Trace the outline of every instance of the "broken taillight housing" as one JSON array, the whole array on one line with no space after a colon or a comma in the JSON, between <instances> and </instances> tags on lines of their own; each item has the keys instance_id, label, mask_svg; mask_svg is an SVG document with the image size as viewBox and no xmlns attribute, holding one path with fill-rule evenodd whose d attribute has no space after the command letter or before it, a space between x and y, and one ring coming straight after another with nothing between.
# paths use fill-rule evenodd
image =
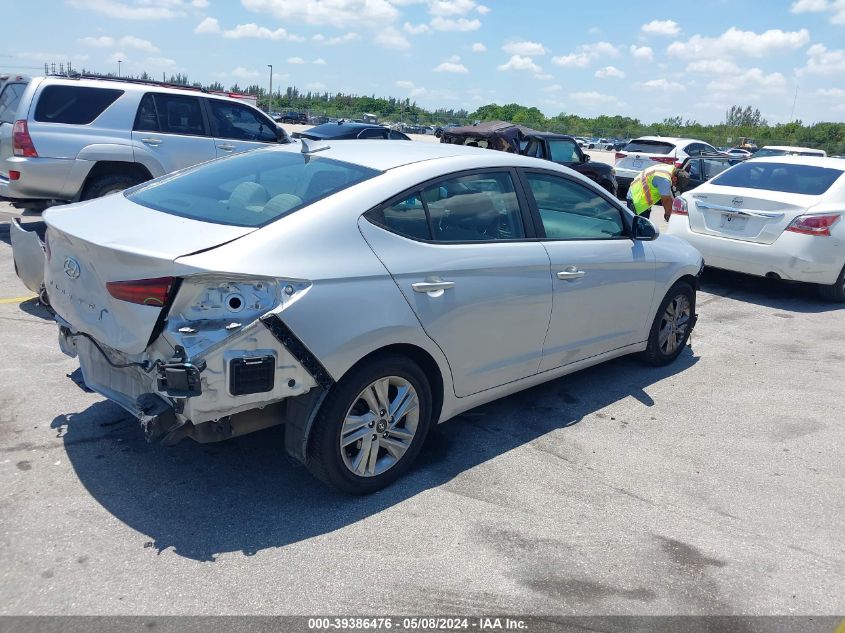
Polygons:
<instances>
[{"instance_id":1,"label":"broken taillight housing","mask_svg":"<svg viewBox=\"0 0 845 633\"><path fill-rule=\"evenodd\" d=\"M684 198L680 197L676 197L673 201L672 210L672 215L681 215L688 216L688 206L687 202Z\"/></svg>"},{"instance_id":2,"label":"broken taillight housing","mask_svg":"<svg viewBox=\"0 0 845 633\"><path fill-rule=\"evenodd\" d=\"M794 219L786 229L786 231L809 235L822 236L831 236L830 228L840 220L840 214L826 214L824 215L803 215Z\"/></svg>"},{"instance_id":3,"label":"broken taillight housing","mask_svg":"<svg viewBox=\"0 0 845 633\"><path fill-rule=\"evenodd\" d=\"M171 298L171 291L176 280L174 277L163 277L159 278L107 282L106 287L110 295L119 300L142 305L161 307L167 306Z\"/></svg>"}]
</instances>

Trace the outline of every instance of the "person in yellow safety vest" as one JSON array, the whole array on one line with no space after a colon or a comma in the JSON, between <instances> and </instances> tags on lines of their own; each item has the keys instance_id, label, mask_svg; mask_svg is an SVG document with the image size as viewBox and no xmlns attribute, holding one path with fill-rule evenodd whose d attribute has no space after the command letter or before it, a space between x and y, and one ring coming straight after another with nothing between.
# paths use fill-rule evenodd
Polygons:
<instances>
[{"instance_id":1,"label":"person in yellow safety vest","mask_svg":"<svg viewBox=\"0 0 845 633\"><path fill-rule=\"evenodd\" d=\"M662 204L664 211L664 218L667 222L672 214L673 194L673 189L677 191L683 190L689 182L689 175L678 167L660 164L647 168L635 176L628 190L627 199L627 207L636 214L649 218L652 207L658 203Z\"/></svg>"}]
</instances>

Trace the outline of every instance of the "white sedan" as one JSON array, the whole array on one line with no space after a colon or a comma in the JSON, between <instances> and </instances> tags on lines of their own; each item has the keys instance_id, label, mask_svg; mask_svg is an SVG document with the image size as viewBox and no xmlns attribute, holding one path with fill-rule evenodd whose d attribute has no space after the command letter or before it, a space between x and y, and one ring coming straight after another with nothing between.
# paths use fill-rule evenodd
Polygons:
<instances>
[{"instance_id":1,"label":"white sedan","mask_svg":"<svg viewBox=\"0 0 845 633\"><path fill-rule=\"evenodd\" d=\"M845 160L796 156L779 156L744 161L677 199L667 233L681 237L697 248L709 266L766 277L818 284L823 298L845 303L845 224L842 220L845 208Z\"/></svg>"}]
</instances>

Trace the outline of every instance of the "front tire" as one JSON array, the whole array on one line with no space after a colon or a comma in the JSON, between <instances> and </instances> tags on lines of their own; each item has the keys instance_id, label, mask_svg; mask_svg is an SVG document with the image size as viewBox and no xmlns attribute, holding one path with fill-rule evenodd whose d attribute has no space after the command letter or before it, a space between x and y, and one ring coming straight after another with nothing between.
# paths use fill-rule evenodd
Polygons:
<instances>
[{"instance_id":1,"label":"front tire","mask_svg":"<svg viewBox=\"0 0 845 633\"><path fill-rule=\"evenodd\" d=\"M391 354L377 357L354 369L332 387L317 416L308 446L307 468L319 479L350 494L368 494L387 486L406 472L419 453L430 428L432 411L431 389L424 373L415 363L405 357Z\"/></svg>"},{"instance_id":2,"label":"front tire","mask_svg":"<svg viewBox=\"0 0 845 633\"><path fill-rule=\"evenodd\" d=\"M666 365L674 361L679 355L686 344L691 332L695 310L695 291L687 282L679 282L672 286L659 307L651 328L646 349L643 355L644 360L651 365L658 366Z\"/></svg>"},{"instance_id":3,"label":"front tire","mask_svg":"<svg viewBox=\"0 0 845 633\"><path fill-rule=\"evenodd\" d=\"M87 183L81 196L81 200L89 200L99 198L109 194L119 192L143 182L133 175L127 174L108 174L94 178L91 182Z\"/></svg>"},{"instance_id":4,"label":"front tire","mask_svg":"<svg viewBox=\"0 0 845 633\"><path fill-rule=\"evenodd\" d=\"M827 300L839 303L845 302L845 268L844 266L835 283L831 285L819 285L819 292L821 297Z\"/></svg>"}]
</instances>

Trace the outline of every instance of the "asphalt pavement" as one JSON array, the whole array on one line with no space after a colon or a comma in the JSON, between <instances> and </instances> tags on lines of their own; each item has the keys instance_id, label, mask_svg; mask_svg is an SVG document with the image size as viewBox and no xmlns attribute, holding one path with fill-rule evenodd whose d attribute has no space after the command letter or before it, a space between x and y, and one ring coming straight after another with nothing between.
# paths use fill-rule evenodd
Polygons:
<instances>
[{"instance_id":1,"label":"asphalt pavement","mask_svg":"<svg viewBox=\"0 0 845 633\"><path fill-rule=\"evenodd\" d=\"M185 441L171 449L145 443L137 422L99 396L81 391L68 377L78 366L58 350L56 326L13 274L8 232L0 231L0 507L0 614L494 614L845 614L845 426L843 422L845 363L843 307L818 300L811 288L708 270L697 305L700 319L689 347L671 367L651 368L632 358L618 359L470 411L436 429L415 470L392 487L366 498L348 497L328 489L284 455L280 428L213 445ZM15 212L2 208L0 225Z\"/></svg>"}]
</instances>

